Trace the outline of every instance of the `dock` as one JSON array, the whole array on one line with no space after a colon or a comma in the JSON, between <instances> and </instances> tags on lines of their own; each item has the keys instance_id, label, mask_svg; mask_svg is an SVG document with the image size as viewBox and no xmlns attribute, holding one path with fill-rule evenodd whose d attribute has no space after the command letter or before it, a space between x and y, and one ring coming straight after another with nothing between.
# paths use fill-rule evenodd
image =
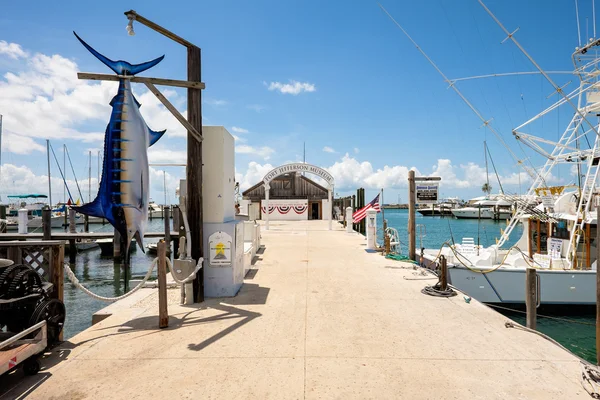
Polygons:
<instances>
[{"instance_id":1,"label":"dock","mask_svg":"<svg viewBox=\"0 0 600 400\"><path fill-rule=\"evenodd\" d=\"M0 378L0 397L14 398L26 393L29 399L120 399L145 398L270 399L589 399L580 382L580 362L576 357L539 336L522 330L504 327L508 319L473 299L468 304L461 294L451 298L430 297L421 293L422 288L437 281L425 279L408 263L386 259L377 253L366 251L364 236L346 232L337 223L330 232L326 221L271 221L270 230L261 232L263 248L249 273L239 294L232 298L208 299L203 303L189 306L178 305L179 290L169 290L169 328L158 330L158 295L155 289L142 289L124 303L111 305L108 317L55 348L41 363L46 367L37 376L23 377L21 371Z\"/></svg>"},{"instance_id":2,"label":"dock","mask_svg":"<svg viewBox=\"0 0 600 400\"><path fill-rule=\"evenodd\" d=\"M51 232L51 240L62 240L97 239L114 238L115 234L111 229L110 231L100 232L79 232L75 233L65 232ZM17 233L0 233L0 241L29 240L43 240L43 233L39 232L34 233L21 234ZM143 237L150 238L164 238L166 232L146 232ZM170 233L172 237L177 237L180 233L173 231Z\"/></svg>"}]
</instances>

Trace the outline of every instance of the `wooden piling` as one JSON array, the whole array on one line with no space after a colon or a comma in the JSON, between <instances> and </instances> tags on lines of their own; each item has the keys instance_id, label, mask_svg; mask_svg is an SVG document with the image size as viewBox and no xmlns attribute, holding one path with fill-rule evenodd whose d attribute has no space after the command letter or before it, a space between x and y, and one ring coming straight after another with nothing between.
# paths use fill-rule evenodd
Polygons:
<instances>
[{"instance_id":1,"label":"wooden piling","mask_svg":"<svg viewBox=\"0 0 600 400\"><path fill-rule=\"evenodd\" d=\"M42 211L42 220L43 236L43 240L51 240L51 212L50 208L45 207Z\"/></svg>"},{"instance_id":2,"label":"wooden piling","mask_svg":"<svg viewBox=\"0 0 600 400\"><path fill-rule=\"evenodd\" d=\"M69 232L72 233L76 233L76 213L74 209L70 208L69 209L68 211L69 215Z\"/></svg>"},{"instance_id":3,"label":"wooden piling","mask_svg":"<svg viewBox=\"0 0 600 400\"><path fill-rule=\"evenodd\" d=\"M114 229L113 250L113 255L114 261L119 263L120 265L121 259L121 236L119 232L115 229Z\"/></svg>"},{"instance_id":4,"label":"wooden piling","mask_svg":"<svg viewBox=\"0 0 600 400\"><path fill-rule=\"evenodd\" d=\"M202 184L203 178L202 174L203 168L202 143L197 140L192 132L188 130L187 145L187 157L186 180L187 185L186 208L191 238L191 256L195 261L204 256L203 247L203 203ZM187 117L190 124L202 135L202 91L198 89L188 88L187 93ZM195 46L188 46L187 53L188 82L201 82L201 49ZM199 303L204 301L204 272L202 268L193 282L194 301Z\"/></svg>"},{"instance_id":5,"label":"wooden piling","mask_svg":"<svg viewBox=\"0 0 600 400\"><path fill-rule=\"evenodd\" d=\"M531 329L536 329L537 309L538 298L537 287L537 273L535 268L526 268L526 280L525 284L526 300L526 326Z\"/></svg>"},{"instance_id":6,"label":"wooden piling","mask_svg":"<svg viewBox=\"0 0 600 400\"><path fill-rule=\"evenodd\" d=\"M0 205L0 219L6 219L6 206L4 205ZM7 229L6 225L1 225L0 228L0 233L6 233Z\"/></svg>"},{"instance_id":7,"label":"wooden piling","mask_svg":"<svg viewBox=\"0 0 600 400\"><path fill-rule=\"evenodd\" d=\"M167 328L169 316L168 317L167 298L166 275L166 242L162 240L158 242L158 280L159 302L159 328Z\"/></svg>"},{"instance_id":8,"label":"wooden piling","mask_svg":"<svg viewBox=\"0 0 600 400\"><path fill-rule=\"evenodd\" d=\"M90 216L86 215L84 217L84 232L89 232L89 217Z\"/></svg>"},{"instance_id":9,"label":"wooden piling","mask_svg":"<svg viewBox=\"0 0 600 400\"><path fill-rule=\"evenodd\" d=\"M415 211L416 207L415 200L415 174L414 170L410 170L408 179L409 183L409 205L408 228L408 239L409 243L408 248L409 258L414 261L416 260L416 249L415 245L416 241L415 234L416 229L415 222Z\"/></svg>"},{"instance_id":10,"label":"wooden piling","mask_svg":"<svg viewBox=\"0 0 600 400\"><path fill-rule=\"evenodd\" d=\"M51 247L51 258L50 262L51 266L51 273L50 280L53 285L53 289L54 297L61 301L65 300L64 299L64 266L63 268L64 260L64 245ZM61 342L63 339L63 332L62 330L58 338Z\"/></svg>"},{"instance_id":11,"label":"wooden piling","mask_svg":"<svg viewBox=\"0 0 600 400\"><path fill-rule=\"evenodd\" d=\"M172 246L171 245L171 239L170 235L171 231L170 210L170 208L166 206L164 207L163 208L164 224L165 236L165 241L168 247Z\"/></svg>"},{"instance_id":12,"label":"wooden piling","mask_svg":"<svg viewBox=\"0 0 600 400\"><path fill-rule=\"evenodd\" d=\"M448 287L447 280L448 273L447 268L447 261L446 257L442 255L441 257L440 255L440 265L441 269L440 274L440 290L445 291L447 290L447 285Z\"/></svg>"}]
</instances>

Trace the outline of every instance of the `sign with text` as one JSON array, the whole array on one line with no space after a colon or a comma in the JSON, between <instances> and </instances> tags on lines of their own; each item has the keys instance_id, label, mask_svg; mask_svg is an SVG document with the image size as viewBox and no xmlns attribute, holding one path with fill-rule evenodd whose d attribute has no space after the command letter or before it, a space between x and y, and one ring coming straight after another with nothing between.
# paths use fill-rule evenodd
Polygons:
<instances>
[{"instance_id":1,"label":"sign with text","mask_svg":"<svg viewBox=\"0 0 600 400\"><path fill-rule=\"evenodd\" d=\"M438 200L439 182L416 182L415 187L416 204L437 204Z\"/></svg>"}]
</instances>

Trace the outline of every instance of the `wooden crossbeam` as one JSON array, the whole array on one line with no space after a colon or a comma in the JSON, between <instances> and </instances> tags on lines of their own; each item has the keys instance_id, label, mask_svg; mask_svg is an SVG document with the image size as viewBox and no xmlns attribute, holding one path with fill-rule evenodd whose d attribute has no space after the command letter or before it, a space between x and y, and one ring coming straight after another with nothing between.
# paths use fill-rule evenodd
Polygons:
<instances>
[{"instance_id":1,"label":"wooden crossbeam","mask_svg":"<svg viewBox=\"0 0 600 400\"><path fill-rule=\"evenodd\" d=\"M198 142L202 142L203 139L201 134L188 122L160 91L150 82L144 82L148 88L175 117L192 135Z\"/></svg>"},{"instance_id":2,"label":"wooden crossbeam","mask_svg":"<svg viewBox=\"0 0 600 400\"><path fill-rule=\"evenodd\" d=\"M205 89L205 83L201 82L185 81L169 79L145 77L130 76L93 73L79 72L77 75L79 79L106 81L118 81L121 79L129 79L131 82L144 83L148 82L152 84L196 89Z\"/></svg>"}]
</instances>

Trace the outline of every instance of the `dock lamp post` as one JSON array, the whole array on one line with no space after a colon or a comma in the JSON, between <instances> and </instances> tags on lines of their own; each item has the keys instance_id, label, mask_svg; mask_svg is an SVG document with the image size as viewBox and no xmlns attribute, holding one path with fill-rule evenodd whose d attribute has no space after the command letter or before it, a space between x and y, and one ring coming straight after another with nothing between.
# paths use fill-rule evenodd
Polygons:
<instances>
[{"instance_id":1,"label":"dock lamp post","mask_svg":"<svg viewBox=\"0 0 600 400\"><path fill-rule=\"evenodd\" d=\"M186 175L187 189L186 204L191 240L191 257L195 260L199 260L203 255L203 214L202 191L202 123L201 100L201 89L197 87L187 87L187 121L195 132L188 129L187 146L187 160ZM143 17L133 10L129 10L124 13L128 20L127 31L130 36L135 35L133 23L138 22L187 48L187 81L194 83L201 83L201 49L193 44L159 25ZM204 269L201 269L193 283L193 294L195 302L204 302ZM199 133L199 139L195 133Z\"/></svg>"}]
</instances>

